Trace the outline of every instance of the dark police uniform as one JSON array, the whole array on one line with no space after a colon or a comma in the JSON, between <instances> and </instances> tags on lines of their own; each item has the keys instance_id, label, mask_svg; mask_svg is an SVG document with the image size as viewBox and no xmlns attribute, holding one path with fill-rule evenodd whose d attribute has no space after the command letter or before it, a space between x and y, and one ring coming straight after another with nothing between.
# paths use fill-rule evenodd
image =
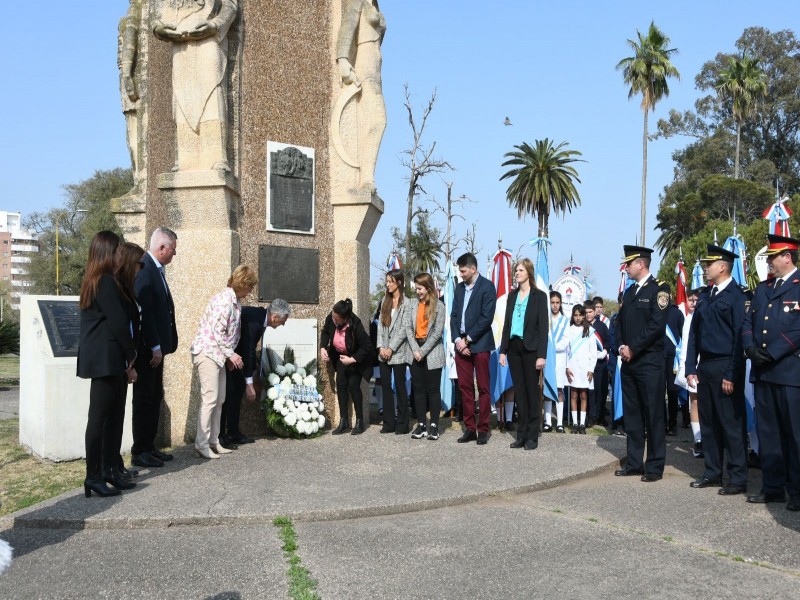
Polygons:
<instances>
[{"instance_id":1,"label":"dark police uniform","mask_svg":"<svg viewBox=\"0 0 800 600\"><path fill-rule=\"evenodd\" d=\"M672 338L665 330L664 351L664 371L667 400L667 434L673 436L677 434L678 393L680 387L675 384L675 361L677 349L673 339L680 345L685 318L680 309L674 303L667 311L666 329L671 332Z\"/></svg>"},{"instance_id":2,"label":"dark police uniform","mask_svg":"<svg viewBox=\"0 0 800 600\"><path fill-rule=\"evenodd\" d=\"M745 363L741 338L746 299L745 294L733 279L729 279L723 289L716 291L716 286L710 285L700 293L687 340L686 376L697 375L698 408L703 445L705 468L702 478L714 483L722 481L724 453L728 453L728 473L731 492L742 493L747 487L746 416L744 388L745 380ZM710 262L723 260L731 262L739 256L715 245L708 245L708 255L701 261ZM729 395L722 392L723 379L733 383L733 392Z\"/></svg>"},{"instance_id":3,"label":"dark police uniform","mask_svg":"<svg viewBox=\"0 0 800 600\"><path fill-rule=\"evenodd\" d=\"M615 341L618 350L623 346L628 346L634 356L630 362L623 361L621 367L621 378L624 424L627 437L627 457L625 467L617 474L643 474L652 478L661 478L664 469L666 449L665 434L663 343L667 312L670 302L670 291L668 285L655 279L650 275L640 286L632 285L624 293L616 322ZM650 257L652 249L625 245L626 263L641 257ZM644 464L645 443L647 447L647 460Z\"/></svg>"},{"instance_id":4,"label":"dark police uniform","mask_svg":"<svg viewBox=\"0 0 800 600\"><path fill-rule=\"evenodd\" d=\"M795 270L776 288L776 279L771 279L757 285L750 309L746 312L742 335L743 345L752 361L751 380L754 384L758 433L760 445L759 454L763 480L761 493L768 499L747 498L751 501L775 501L784 499L784 489L789 492L790 505L795 511L800 504L800 270ZM798 240L770 235L768 254L778 254L785 249L797 249Z\"/></svg>"}]
</instances>

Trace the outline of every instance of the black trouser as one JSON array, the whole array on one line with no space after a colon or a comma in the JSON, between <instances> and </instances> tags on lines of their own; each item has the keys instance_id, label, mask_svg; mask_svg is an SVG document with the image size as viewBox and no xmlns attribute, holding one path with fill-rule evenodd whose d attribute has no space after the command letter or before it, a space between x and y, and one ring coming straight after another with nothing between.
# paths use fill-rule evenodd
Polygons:
<instances>
[{"instance_id":1,"label":"black trouser","mask_svg":"<svg viewBox=\"0 0 800 600\"><path fill-rule=\"evenodd\" d=\"M392 365L380 360L379 365L383 402L383 422L386 427L408 433L409 427L409 402L406 387L406 369L408 365L404 363ZM397 399L395 403L395 393L392 389L392 374L394 378ZM394 415L396 407L397 416Z\"/></svg>"},{"instance_id":2,"label":"black trouser","mask_svg":"<svg viewBox=\"0 0 800 600\"><path fill-rule=\"evenodd\" d=\"M674 368L675 355L666 355L664 361L664 374L667 400L666 407L666 421L668 430L675 430L677 427L678 403L678 396L679 388L675 383L675 378L676 374Z\"/></svg>"},{"instance_id":3,"label":"black trouser","mask_svg":"<svg viewBox=\"0 0 800 600\"><path fill-rule=\"evenodd\" d=\"M242 398L245 392L246 384L243 370L239 369L235 369L226 371L226 392L225 401L221 409L220 434L235 438L241 436L240 425L240 415Z\"/></svg>"},{"instance_id":4,"label":"black trouser","mask_svg":"<svg viewBox=\"0 0 800 600\"><path fill-rule=\"evenodd\" d=\"M770 383L755 382L755 396L758 434L760 443L759 456L763 480L761 492L768 494L782 494L785 487L791 499L800 499L800 387Z\"/></svg>"},{"instance_id":5,"label":"black trouser","mask_svg":"<svg viewBox=\"0 0 800 600\"><path fill-rule=\"evenodd\" d=\"M728 455L727 470L731 485L745 487L747 482L746 420L744 388L744 363L734 373L734 390L732 395L725 395L722 390L723 375L730 358L726 357L708 360L703 360L702 355L697 368L698 386L698 407L705 465L704 477L711 479L721 479L723 472L724 452Z\"/></svg>"},{"instance_id":6,"label":"black trouser","mask_svg":"<svg viewBox=\"0 0 800 600\"><path fill-rule=\"evenodd\" d=\"M593 389L589 390L588 395L588 418L595 422L603 418L606 413L606 405L608 393L608 370L606 360L601 360L596 363L594 371L593 382Z\"/></svg>"},{"instance_id":7,"label":"black trouser","mask_svg":"<svg viewBox=\"0 0 800 600\"><path fill-rule=\"evenodd\" d=\"M427 356L421 361L413 360L410 366L412 386L414 395L416 418L421 425L426 425L426 412L431 412L427 425L438 425L441 408L441 380L442 368L429 369L427 365Z\"/></svg>"},{"instance_id":8,"label":"black trouser","mask_svg":"<svg viewBox=\"0 0 800 600\"><path fill-rule=\"evenodd\" d=\"M340 412L340 418L344 421L349 423L348 400L348 396L352 397L356 420L362 420L362 403L361 376L357 364L345 365L339 360L336 364L336 375L337 399Z\"/></svg>"},{"instance_id":9,"label":"black trouser","mask_svg":"<svg viewBox=\"0 0 800 600\"><path fill-rule=\"evenodd\" d=\"M663 475L666 451L664 416L664 402L663 355L660 351L657 355L642 355L633 363L623 363L621 367L621 381L623 400L624 429L626 434L627 448L626 469L636 471L643 470L650 475ZM644 463L645 446L647 450L647 459Z\"/></svg>"},{"instance_id":10,"label":"black trouser","mask_svg":"<svg viewBox=\"0 0 800 600\"><path fill-rule=\"evenodd\" d=\"M137 381L133 385L132 416L132 426L133 444L131 453L135 455L151 451L155 448L154 443L157 433L161 407L164 395L163 386L163 359L157 367L151 367L149 363L152 358L152 350L139 347L135 367L137 374Z\"/></svg>"},{"instance_id":11,"label":"black trouser","mask_svg":"<svg viewBox=\"0 0 800 600\"><path fill-rule=\"evenodd\" d=\"M522 338L514 337L509 342L507 359L513 383L514 397L519 417L517 432L517 439L521 441L538 440L539 434L541 411L539 400L539 372L536 368L536 353L525 350Z\"/></svg>"},{"instance_id":12,"label":"black trouser","mask_svg":"<svg viewBox=\"0 0 800 600\"><path fill-rule=\"evenodd\" d=\"M100 478L102 469L118 465L122 438L127 388L127 379L124 373L119 375L92 379L90 387L90 400L85 438L86 464L87 478Z\"/></svg>"}]
</instances>

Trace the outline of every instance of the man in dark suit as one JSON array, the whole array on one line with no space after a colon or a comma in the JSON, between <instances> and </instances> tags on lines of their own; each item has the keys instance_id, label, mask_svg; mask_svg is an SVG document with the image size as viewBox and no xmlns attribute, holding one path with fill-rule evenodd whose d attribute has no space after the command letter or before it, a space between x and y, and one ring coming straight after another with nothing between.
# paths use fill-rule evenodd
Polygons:
<instances>
[{"instance_id":1,"label":"man in dark suit","mask_svg":"<svg viewBox=\"0 0 800 600\"><path fill-rule=\"evenodd\" d=\"M249 306L243 306L241 312L241 335L235 353L242 357L243 369L235 369L229 364L226 376L226 398L221 410L220 441L226 449L255 441L251 438L242 434L239 425L242 396L246 393L248 402L254 402L256 398L254 375L259 370L260 362L257 352L257 348L263 337L267 327L276 328L285 324L291 313L291 306L284 299L274 299L269 308Z\"/></svg>"},{"instance_id":2,"label":"man in dark suit","mask_svg":"<svg viewBox=\"0 0 800 600\"><path fill-rule=\"evenodd\" d=\"M746 420L744 389L745 381L745 364L741 339L741 333L745 309L745 295L731 276L733 262L739 255L709 243L707 256L702 259L706 276L712 285L701 292L691 323L687 344L685 373L688 385L697 389L701 434L703 445L705 468L702 476L689 484L692 488L720 487L719 495L745 494L747 482ZM722 487L723 461L726 455L729 484Z\"/></svg>"},{"instance_id":3,"label":"man in dark suit","mask_svg":"<svg viewBox=\"0 0 800 600\"><path fill-rule=\"evenodd\" d=\"M137 301L141 310L141 336L135 366L139 377L133 388L132 417L133 444L132 449L132 464L143 467L159 467L173 458L171 454L162 452L155 447L155 441L163 396L163 358L177 349L178 341L174 304L165 276L164 267L170 263L176 254L177 234L164 227L158 227L151 236L149 251L142 257L142 268L136 276L134 287Z\"/></svg>"},{"instance_id":4,"label":"man in dark suit","mask_svg":"<svg viewBox=\"0 0 800 600\"><path fill-rule=\"evenodd\" d=\"M618 476L641 475L641 481L652 482L662 479L666 452L664 414L663 342L667 312L670 302L669 286L654 279L649 270L652 249L638 246L624 246L624 263L628 277L637 282L624 292L616 321L615 341L621 365L621 379L624 425L627 441L626 466L614 472ZM645 446L647 446L647 460L644 464Z\"/></svg>"},{"instance_id":5,"label":"man in dark suit","mask_svg":"<svg viewBox=\"0 0 800 600\"><path fill-rule=\"evenodd\" d=\"M752 363L751 379L754 383L757 423L760 446L759 454L762 474L762 487L759 494L748 496L747 501L753 503L783 502L787 490L789 495L787 509L800 512L800 402L800 272L797 268L799 240L782 236L768 235L769 245L766 252L769 270L775 277L757 285L751 306L746 311L742 334L743 346Z\"/></svg>"},{"instance_id":6,"label":"man in dark suit","mask_svg":"<svg viewBox=\"0 0 800 600\"><path fill-rule=\"evenodd\" d=\"M452 339L455 345L455 361L459 386L462 397L463 418L466 430L457 442L462 443L476 440L479 445L486 444L488 440L491 405L489 390L489 357L495 346L491 325L494 317L496 304L496 290L491 281L478 274L477 258L471 253L465 253L456 260L462 280L456 287L450 321ZM476 425L473 376L477 381L479 405L479 417Z\"/></svg>"}]
</instances>

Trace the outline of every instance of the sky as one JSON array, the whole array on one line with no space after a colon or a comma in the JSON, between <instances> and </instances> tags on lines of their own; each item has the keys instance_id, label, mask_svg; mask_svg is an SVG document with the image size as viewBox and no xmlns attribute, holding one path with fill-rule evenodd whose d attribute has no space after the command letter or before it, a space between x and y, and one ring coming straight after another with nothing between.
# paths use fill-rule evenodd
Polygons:
<instances>
[{"instance_id":1,"label":"sky","mask_svg":"<svg viewBox=\"0 0 800 600\"><path fill-rule=\"evenodd\" d=\"M735 52L735 42L749 26L799 31L796 0L732 1L613 2L579 1L497 0L492 3L469 0L381 0L388 27L383 45L383 86L388 122L377 166L376 183L386 209L371 242L373 280L380 279L391 248L390 228L405 226L406 173L399 161L412 140L404 105L403 86L408 83L418 115L434 90L438 96L423 141L436 142L437 154L456 168L453 172L421 180L431 199L446 199L446 181L453 181L453 196L466 195L474 201L454 223L459 238L475 223L481 273L498 246L498 237L511 254L534 257L526 242L537 235L534 218L520 219L506 201L507 180L501 182L503 155L522 143L547 138L581 152L584 163L578 163L580 206L564 218L551 218L550 283L571 258L590 273L595 292L613 299L618 285L622 245L636 242L640 223L643 118L638 97L630 100L616 64L630 53L626 41L655 21L679 52L672 58L682 77L670 83L670 93L650 116L650 133L671 109L688 110L700 95L693 82L702 65L720 52ZM0 50L5 57L5 93L0 95L0 112L5 118L0 177L4 189L0 209L28 214L64 204L63 185L89 178L95 170L130 166L119 97L116 55L118 20L127 12L128 0L84 0L78 13L75 3L49 1L36 16L34 36L30 27L10 27L0 39ZM659 234L654 229L659 195L673 177L672 153L689 142L684 138L650 142L647 191L647 245L652 246ZM445 222L436 215L432 223L443 228ZM506 115L514 125L503 126Z\"/></svg>"}]
</instances>

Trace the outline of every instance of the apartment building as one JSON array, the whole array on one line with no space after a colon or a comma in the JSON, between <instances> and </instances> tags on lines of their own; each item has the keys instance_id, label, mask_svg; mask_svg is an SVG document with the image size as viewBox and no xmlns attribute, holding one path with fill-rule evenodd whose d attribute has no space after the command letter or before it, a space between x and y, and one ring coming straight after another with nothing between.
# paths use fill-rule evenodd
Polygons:
<instances>
[{"instance_id":1,"label":"apartment building","mask_svg":"<svg viewBox=\"0 0 800 600\"><path fill-rule=\"evenodd\" d=\"M10 291L9 297L0 298L7 306L19 311L19 298L26 293L31 284L27 277L27 265L31 260L31 255L39 251L39 245L34 233L23 228L21 213L17 212L0 211L0 280L10 283L10 287L2 286Z\"/></svg>"}]
</instances>

